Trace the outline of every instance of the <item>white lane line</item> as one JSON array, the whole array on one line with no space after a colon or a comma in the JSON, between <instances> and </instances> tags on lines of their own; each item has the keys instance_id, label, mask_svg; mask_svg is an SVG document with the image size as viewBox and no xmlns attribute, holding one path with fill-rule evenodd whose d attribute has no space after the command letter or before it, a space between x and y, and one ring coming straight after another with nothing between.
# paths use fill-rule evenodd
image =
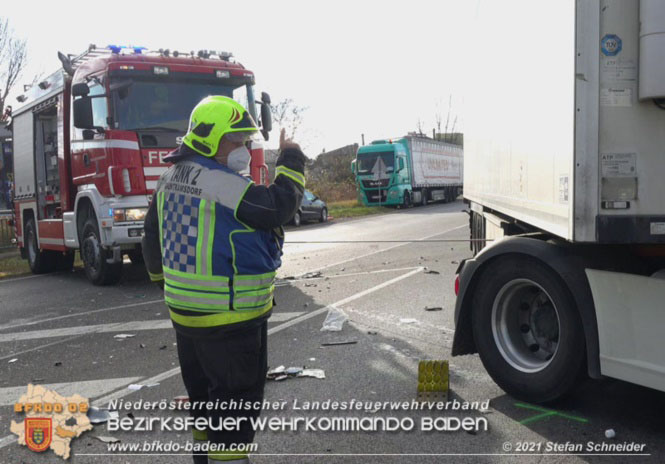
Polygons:
<instances>
[{"instance_id":1,"label":"white lane line","mask_svg":"<svg viewBox=\"0 0 665 464\"><path fill-rule=\"evenodd\" d=\"M107 393L115 390L120 387L137 382L142 377L128 377L124 378L117 378L83 381L60 383L56 383L41 385L48 389L57 391L61 396L70 396L75 394L79 394L85 398ZM0 388L0 406L7 406L15 404L19 399L21 395L25 394L27 390L27 386L10 387Z\"/></svg>"},{"instance_id":2,"label":"white lane line","mask_svg":"<svg viewBox=\"0 0 665 464\"><path fill-rule=\"evenodd\" d=\"M424 269L422 266L407 273L345 298L330 305L300 316L296 318L272 328L268 330L268 334L272 335L318 315L322 314L332 307L345 304L367 295L416 274ZM96 399L91 403L95 406L103 406L107 405L109 401L127 396L134 392L122 386L122 388ZM141 381L142 384L148 384L159 383L176 375L180 375L180 368L176 367L149 378ZM16 442L16 436L12 435L8 435L0 439L0 449ZM137 382L135 381L127 382L127 384ZM94 393L87 396L94 397ZM106 388L106 393L110 390Z\"/></svg>"},{"instance_id":3,"label":"white lane line","mask_svg":"<svg viewBox=\"0 0 665 464\"><path fill-rule=\"evenodd\" d=\"M170 329L173 327L170 319L135 321L84 326L70 327L23 332L0 334L0 343L59 337L67 337L97 333L122 332L127 332L132 333L137 331ZM281 312L275 314L270 318L270 322L283 322L299 316L304 312Z\"/></svg>"},{"instance_id":4,"label":"white lane line","mask_svg":"<svg viewBox=\"0 0 665 464\"><path fill-rule=\"evenodd\" d=\"M49 276L53 276L58 274L60 273L53 273L49 274L45 274L33 275L22 277L8 279L4 279L0 280L0 284L4 283L8 283L20 281L30 279Z\"/></svg>"},{"instance_id":5,"label":"white lane line","mask_svg":"<svg viewBox=\"0 0 665 464\"><path fill-rule=\"evenodd\" d=\"M123 309L131 307L139 306L157 303L164 303L164 299L160 299L156 300L152 300L116 306L81 312L48 318L16 324L0 325L0 330L4 330L17 327L29 326L52 321L65 319L73 317L83 316L112 310Z\"/></svg>"},{"instance_id":6,"label":"white lane line","mask_svg":"<svg viewBox=\"0 0 665 464\"><path fill-rule=\"evenodd\" d=\"M382 249L371 252L344 260L307 271L294 277L298 279L309 273L316 272L343 264L380 253L386 252L397 248L411 244L414 242L405 242L407 243L402 243ZM415 241L422 241L457 230L468 227L467 224L456 227L434 234L414 240Z\"/></svg>"}]
</instances>

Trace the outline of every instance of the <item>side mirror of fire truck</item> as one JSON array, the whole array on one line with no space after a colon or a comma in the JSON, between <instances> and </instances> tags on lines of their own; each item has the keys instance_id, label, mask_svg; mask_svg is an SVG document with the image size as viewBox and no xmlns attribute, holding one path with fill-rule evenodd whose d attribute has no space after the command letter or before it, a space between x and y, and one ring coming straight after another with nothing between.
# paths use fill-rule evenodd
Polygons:
<instances>
[{"instance_id":1,"label":"side mirror of fire truck","mask_svg":"<svg viewBox=\"0 0 665 464\"><path fill-rule=\"evenodd\" d=\"M269 94L265 92L262 92L261 97L261 131L264 138L267 142L269 139L269 133L272 129L272 118L270 105L271 101Z\"/></svg>"},{"instance_id":2,"label":"side mirror of fire truck","mask_svg":"<svg viewBox=\"0 0 665 464\"><path fill-rule=\"evenodd\" d=\"M89 88L87 84L85 83L77 83L72 86L72 94L74 97L81 96L87 96L89 93Z\"/></svg>"},{"instance_id":3,"label":"side mirror of fire truck","mask_svg":"<svg viewBox=\"0 0 665 464\"><path fill-rule=\"evenodd\" d=\"M90 96L82 96L73 102L74 120L74 126L80 129L94 129L92 104Z\"/></svg>"}]
</instances>

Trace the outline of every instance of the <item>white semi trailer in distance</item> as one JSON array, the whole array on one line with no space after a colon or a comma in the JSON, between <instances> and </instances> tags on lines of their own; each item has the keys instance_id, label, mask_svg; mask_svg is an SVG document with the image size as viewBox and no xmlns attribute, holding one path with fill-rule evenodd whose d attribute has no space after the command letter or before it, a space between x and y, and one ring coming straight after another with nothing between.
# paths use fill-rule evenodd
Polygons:
<instances>
[{"instance_id":1,"label":"white semi trailer in distance","mask_svg":"<svg viewBox=\"0 0 665 464\"><path fill-rule=\"evenodd\" d=\"M468 90L465 101L464 197L469 204L473 258L462 263L458 271L454 356L478 352L486 369L499 386L512 395L533 402L551 401L569 392L584 373L593 378L610 377L665 391L665 140L665 2L658 0L564 0L555 2L525 1L480 2L469 42L477 47L467 62Z\"/></svg>"}]
</instances>

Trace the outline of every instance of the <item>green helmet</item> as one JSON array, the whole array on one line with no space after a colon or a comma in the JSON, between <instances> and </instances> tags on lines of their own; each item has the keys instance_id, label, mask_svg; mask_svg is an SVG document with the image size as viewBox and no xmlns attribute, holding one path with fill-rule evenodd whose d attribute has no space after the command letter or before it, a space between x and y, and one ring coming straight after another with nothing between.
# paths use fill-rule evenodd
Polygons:
<instances>
[{"instance_id":1,"label":"green helmet","mask_svg":"<svg viewBox=\"0 0 665 464\"><path fill-rule=\"evenodd\" d=\"M198 103L192 111L190 118L189 130L183 139L183 143L196 152L207 157L214 157L217 153L222 136L232 133L244 133L239 135L250 135L258 131L257 125L247 110L240 104L231 98L223 96L208 96Z\"/></svg>"}]
</instances>

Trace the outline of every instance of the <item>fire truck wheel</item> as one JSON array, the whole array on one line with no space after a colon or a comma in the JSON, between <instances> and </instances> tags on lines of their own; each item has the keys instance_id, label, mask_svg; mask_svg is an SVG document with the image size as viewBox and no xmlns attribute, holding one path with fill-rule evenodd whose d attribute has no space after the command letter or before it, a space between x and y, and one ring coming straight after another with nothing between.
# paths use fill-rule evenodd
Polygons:
<instances>
[{"instance_id":1,"label":"fire truck wheel","mask_svg":"<svg viewBox=\"0 0 665 464\"><path fill-rule=\"evenodd\" d=\"M95 217L87 218L82 230L81 256L84 263L84 267L87 278L95 285L111 285L117 283L120 279L122 275L122 261L118 263L107 263L107 254L101 245L100 236L98 227Z\"/></svg>"},{"instance_id":2,"label":"fire truck wheel","mask_svg":"<svg viewBox=\"0 0 665 464\"><path fill-rule=\"evenodd\" d=\"M54 252L46 250L40 250L37 241L37 233L34 219L30 218L27 223L25 230L26 244L28 261L31 271L35 274L39 274L51 272L55 269L57 255Z\"/></svg>"},{"instance_id":3,"label":"fire truck wheel","mask_svg":"<svg viewBox=\"0 0 665 464\"><path fill-rule=\"evenodd\" d=\"M472 323L474 340L483 365L496 383L508 393L518 399L538 403L551 402L569 393L585 373L585 342L581 320L574 300L565 284L555 272L543 263L526 257L511 256L493 260L482 272L477 281L472 310Z\"/></svg>"}]
</instances>

